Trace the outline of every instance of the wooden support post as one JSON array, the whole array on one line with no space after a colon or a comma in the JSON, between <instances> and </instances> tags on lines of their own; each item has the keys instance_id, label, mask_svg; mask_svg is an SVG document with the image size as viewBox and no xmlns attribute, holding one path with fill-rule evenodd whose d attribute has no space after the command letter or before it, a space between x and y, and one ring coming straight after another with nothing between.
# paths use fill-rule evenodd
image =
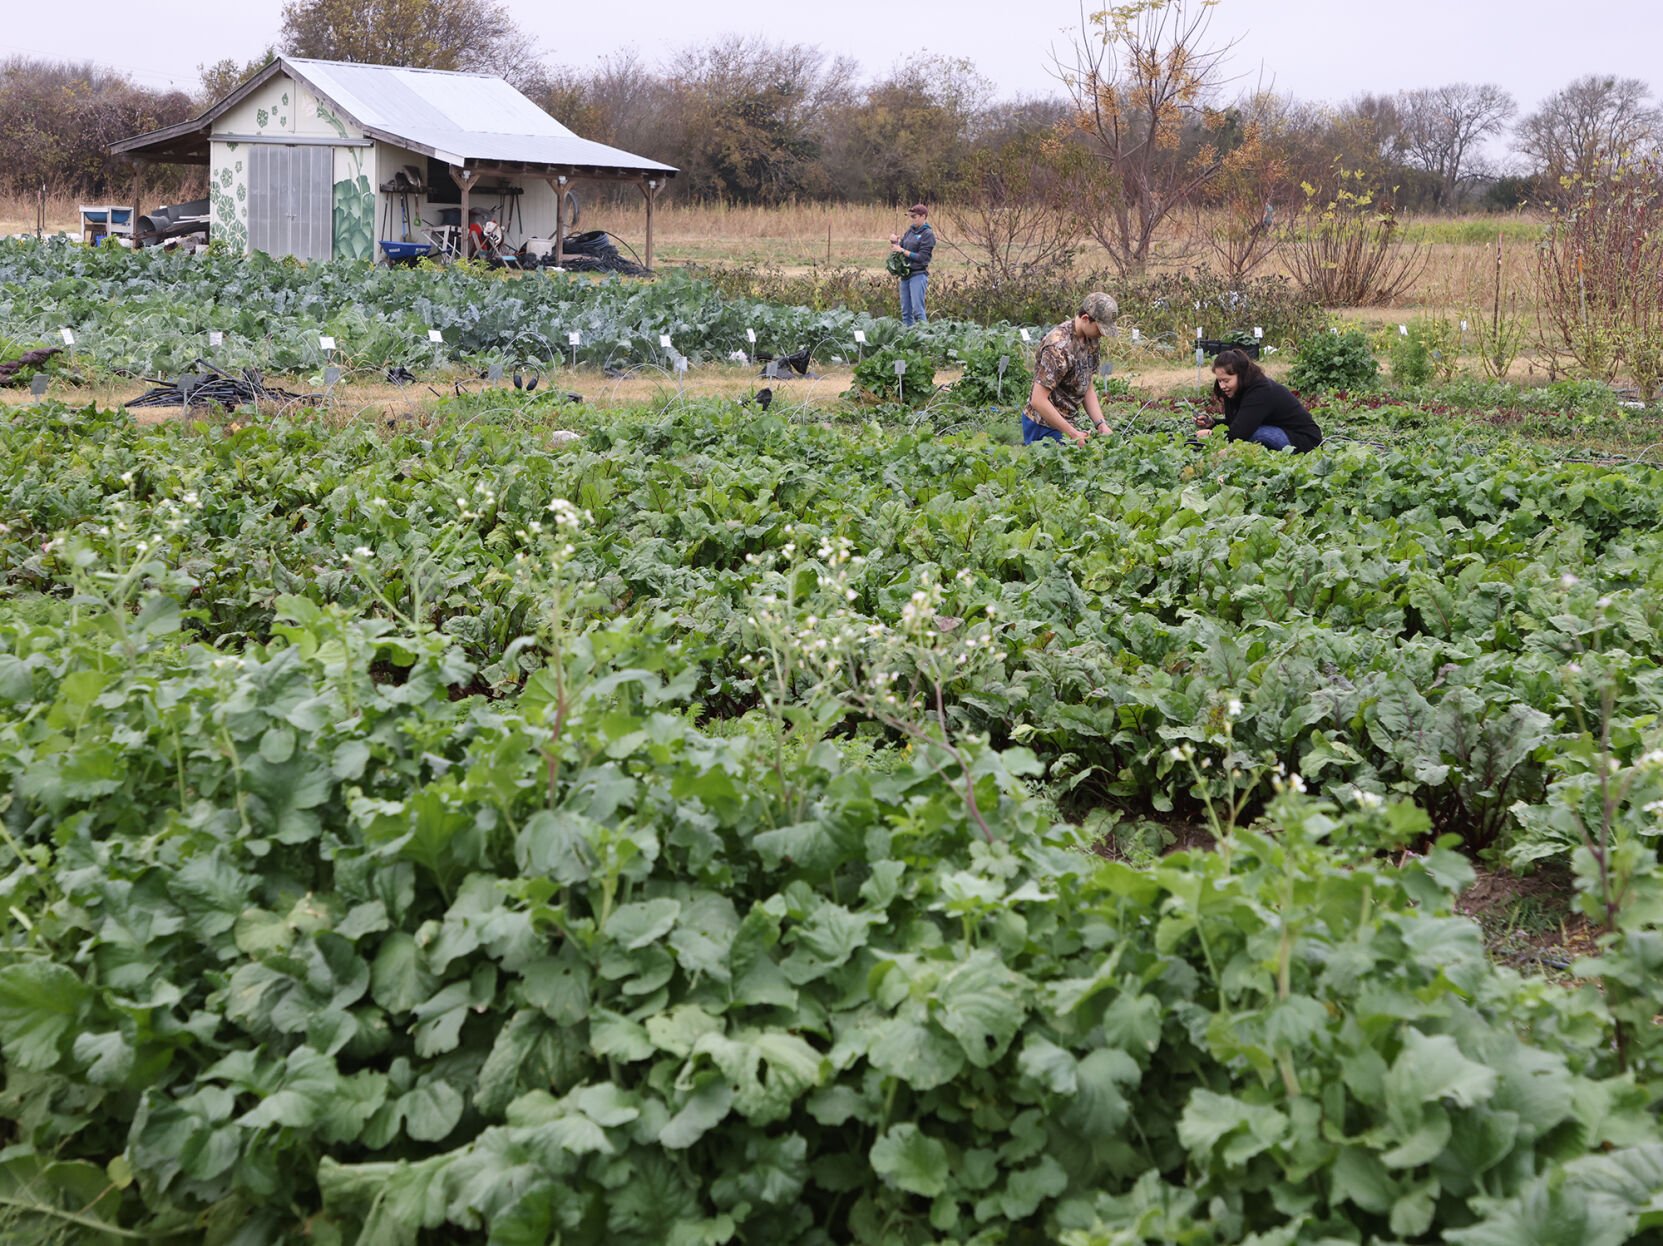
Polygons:
<instances>
[{"instance_id":1,"label":"wooden support post","mask_svg":"<svg viewBox=\"0 0 1663 1246\"><path fill-rule=\"evenodd\" d=\"M139 218L142 212L143 172L143 162L135 158L134 165L133 205L130 223L130 245L132 250L137 250L139 243ZM111 222L112 229L111 238L113 242L113 222Z\"/></svg>"},{"instance_id":2,"label":"wooden support post","mask_svg":"<svg viewBox=\"0 0 1663 1246\"><path fill-rule=\"evenodd\" d=\"M646 200L645 244L645 267L651 272L654 267L654 215L656 195L659 185L658 180L649 178L643 181L642 190Z\"/></svg>"},{"instance_id":3,"label":"wooden support post","mask_svg":"<svg viewBox=\"0 0 1663 1246\"><path fill-rule=\"evenodd\" d=\"M566 231L564 214L567 180L564 175L549 178L556 197L555 224L555 260L557 268L564 265L564 236Z\"/></svg>"},{"instance_id":4,"label":"wooden support post","mask_svg":"<svg viewBox=\"0 0 1663 1246\"><path fill-rule=\"evenodd\" d=\"M459 250L462 257L469 258L473 255L472 235L469 221L471 187L480 174L476 171L471 171L461 166L452 166L455 179L460 189L460 235L461 241Z\"/></svg>"}]
</instances>

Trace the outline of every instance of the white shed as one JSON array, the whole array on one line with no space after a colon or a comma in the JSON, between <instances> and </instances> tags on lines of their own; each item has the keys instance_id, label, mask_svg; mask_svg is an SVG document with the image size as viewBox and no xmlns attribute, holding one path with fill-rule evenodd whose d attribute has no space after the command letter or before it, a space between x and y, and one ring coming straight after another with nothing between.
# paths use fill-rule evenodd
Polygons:
<instances>
[{"instance_id":1,"label":"white shed","mask_svg":"<svg viewBox=\"0 0 1663 1246\"><path fill-rule=\"evenodd\" d=\"M571 182L589 179L635 182L647 203L646 265L653 263L653 206L658 192L677 169L576 135L501 78L488 75L280 57L194 119L118 142L110 149L143 162L208 164L212 237L242 249L305 259L384 259L380 241L425 241L434 228L453 223L467 246L470 214L493 213L513 246L530 237L564 238ZM141 184L135 185L135 220L138 214Z\"/></svg>"}]
</instances>

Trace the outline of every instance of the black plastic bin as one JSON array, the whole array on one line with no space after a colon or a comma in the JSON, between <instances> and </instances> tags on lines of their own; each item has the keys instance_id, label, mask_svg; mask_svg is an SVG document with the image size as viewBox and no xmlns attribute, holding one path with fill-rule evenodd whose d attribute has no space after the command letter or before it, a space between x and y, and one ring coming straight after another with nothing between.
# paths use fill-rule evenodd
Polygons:
<instances>
[{"instance_id":1,"label":"black plastic bin","mask_svg":"<svg viewBox=\"0 0 1663 1246\"><path fill-rule=\"evenodd\" d=\"M1262 343L1258 341L1239 342L1201 338L1197 340L1196 347L1210 356L1214 356L1227 349L1240 350L1256 361L1261 355Z\"/></svg>"}]
</instances>

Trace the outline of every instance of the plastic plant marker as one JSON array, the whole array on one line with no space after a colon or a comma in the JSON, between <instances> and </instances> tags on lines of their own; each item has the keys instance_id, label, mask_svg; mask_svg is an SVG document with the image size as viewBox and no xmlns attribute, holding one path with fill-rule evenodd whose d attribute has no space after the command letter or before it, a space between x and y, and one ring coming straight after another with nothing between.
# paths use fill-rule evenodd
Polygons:
<instances>
[{"instance_id":1,"label":"plastic plant marker","mask_svg":"<svg viewBox=\"0 0 1663 1246\"><path fill-rule=\"evenodd\" d=\"M567 333L567 340L569 345L575 347L581 344L581 335L580 331L574 330Z\"/></svg>"},{"instance_id":2,"label":"plastic plant marker","mask_svg":"<svg viewBox=\"0 0 1663 1246\"><path fill-rule=\"evenodd\" d=\"M853 334L854 340L860 344L866 344L867 340L867 336L864 330L860 329L856 329Z\"/></svg>"},{"instance_id":3,"label":"plastic plant marker","mask_svg":"<svg viewBox=\"0 0 1663 1246\"><path fill-rule=\"evenodd\" d=\"M427 335L429 342L437 344L442 344L444 339L441 331L437 329L429 329Z\"/></svg>"},{"instance_id":4,"label":"plastic plant marker","mask_svg":"<svg viewBox=\"0 0 1663 1246\"><path fill-rule=\"evenodd\" d=\"M896 359L894 362L894 372L898 378L903 377L907 371L907 360L903 359Z\"/></svg>"},{"instance_id":5,"label":"plastic plant marker","mask_svg":"<svg viewBox=\"0 0 1663 1246\"><path fill-rule=\"evenodd\" d=\"M1469 322L1463 319L1460 323L1460 331L1465 334L1469 328Z\"/></svg>"},{"instance_id":6,"label":"plastic plant marker","mask_svg":"<svg viewBox=\"0 0 1663 1246\"><path fill-rule=\"evenodd\" d=\"M1019 330L1020 337L1023 342L1031 342L1031 336L1029 331L1026 327Z\"/></svg>"},{"instance_id":7,"label":"plastic plant marker","mask_svg":"<svg viewBox=\"0 0 1663 1246\"><path fill-rule=\"evenodd\" d=\"M49 384L49 377L44 374L37 374L30 380L30 393L37 398L44 396Z\"/></svg>"},{"instance_id":8,"label":"plastic plant marker","mask_svg":"<svg viewBox=\"0 0 1663 1246\"><path fill-rule=\"evenodd\" d=\"M1261 326L1255 326L1253 330L1253 335L1256 340L1262 340L1264 336L1264 332Z\"/></svg>"},{"instance_id":9,"label":"plastic plant marker","mask_svg":"<svg viewBox=\"0 0 1663 1246\"><path fill-rule=\"evenodd\" d=\"M668 350L672 349L672 343L671 336L666 333L659 335L659 343L662 348Z\"/></svg>"},{"instance_id":10,"label":"plastic plant marker","mask_svg":"<svg viewBox=\"0 0 1663 1246\"><path fill-rule=\"evenodd\" d=\"M326 388L331 388L339 382L342 373L339 367L332 365L325 369L324 376L324 380Z\"/></svg>"},{"instance_id":11,"label":"plastic plant marker","mask_svg":"<svg viewBox=\"0 0 1663 1246\"><path fill-rule=\"evenodd\" d=\"M748 342L754 345L757 340L756 333L754 328L747 327L746 332L746 337Z\"/></svg>"},{"instance_id":12,"label":"plastic plant marker","mask_svg":"<svg viewBox=\"0 0 1663 1246\"><path fill-rule=\"evenodd\" d=\"M1398 331L1400 336L1404 337L1408 336L1406 324L1398 324Z\"/></svg>"},{"instance_id":13,"label":"plastic plant marker","mask_svg":"<svg viewBox=\"0 0 1663 1246\"><path fill-rule=\"evenodd\" d=\"M320 348L325 351L331 351L336 349L336 341L334 337L329 335L320 335L318 340Z\"/></svg>"},{"instance_id":14,"label":"plastic plant marker","mask_svg":"<svg viewBox=\"0 0 1663 1246\"><path fill-rule=\"evenodd\" d=\"M73 330L67 327L60 328L60 334L65 346L74 346L76 340Z\"/></svg>"},{"instance_id":15,"label":"plastic plant marker","mask_svg":"<svg viewBox=\"0 0 1663 1246\"><path fill-rule=\"evenodd\" d=\"M219 347L223 345L224 341L224 335L223 331L217 330L211 330L208 334L208 343L210 347Z\"/></svg>"},{"instance_id":16,"label":"plastic plant marker","mask_svg":"<svg viewBox=\"0 0 1663 1246\"><path fill-rule=\"evenodd\" d=\"M487 372L487 380L494 383L501 381L504 373L504 365L500 362L494 362L488 365Z\"/></svg>"},{"instance_id":17,"label":"plastic plant marker","mask_svg":"<svg viewBox=\"0 0 1663 1246\"><path fill-rule=\"evenodd\" d=\"M1203 328L1197 325L1194 336L1197 341L1201 340L1203 336Z\"/></svg>"},{"instance_id":18,"label":"plastic plant marker","mask_svg":"<svg viewBox=\"0 0 1663 1246\"><path fill-rule=\"evenodd\" d=\"M1141 330L1137 328L1133 328L1131 331L1131 341L1135 343L1141 341Z\"/></svg>"}]
</instances>

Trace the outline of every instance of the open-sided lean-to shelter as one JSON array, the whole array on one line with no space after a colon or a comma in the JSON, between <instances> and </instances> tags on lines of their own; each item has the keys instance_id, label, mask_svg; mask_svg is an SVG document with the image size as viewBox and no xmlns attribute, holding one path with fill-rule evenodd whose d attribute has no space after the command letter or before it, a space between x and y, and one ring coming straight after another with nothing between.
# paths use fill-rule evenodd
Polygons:
<instances>
[{"instance_id":1,"label":"open-sided lean-to shelter","mask_svg":"<svg viewBox=\"0 0 1663 1246\"><path fill-rule=\"evenodd\" d=\"M212 237L238 248L306 259L377 258L385 221L398 239L408 206L413 226L435 224L447 209L458 209L464 239L471 206L500 207L500 221L517 236L565 237L566 188L577 180L627 181L639 185L647 201L645 264L653 264L653 212L656 195L677 169L576 135L503 80L490 75L315 60L280 56L196 118L113 144L111 150L142 163L135 184L135 220L139 214L143 162L208 164ZM402 189L415 180L418 192Z\"/></svg>"}]
</instances>

